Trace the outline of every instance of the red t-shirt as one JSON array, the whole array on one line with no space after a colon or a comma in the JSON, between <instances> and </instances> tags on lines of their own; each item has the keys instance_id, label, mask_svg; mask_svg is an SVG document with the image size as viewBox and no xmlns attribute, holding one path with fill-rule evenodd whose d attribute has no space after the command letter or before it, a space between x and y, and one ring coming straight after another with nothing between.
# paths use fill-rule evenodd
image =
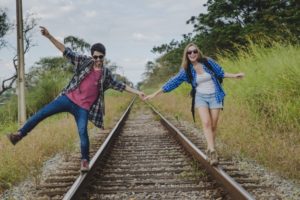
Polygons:
<instances>
[{"instance_id":1,"label":"red t-shirt","mask_svg":"<svg viewBox=\"0 0 300 200\"><path fill-rule=\"evenodd\" d=\"M99 90L98 87L100 83L99 82L100 77L101 79L102 70L96 70L93 68L89 74L84 78L78 87L74 90L66 94L69 99L77 105L84 109L89 110L90 108L97 98L99 94Z\"/></svg>"}]
</instances>

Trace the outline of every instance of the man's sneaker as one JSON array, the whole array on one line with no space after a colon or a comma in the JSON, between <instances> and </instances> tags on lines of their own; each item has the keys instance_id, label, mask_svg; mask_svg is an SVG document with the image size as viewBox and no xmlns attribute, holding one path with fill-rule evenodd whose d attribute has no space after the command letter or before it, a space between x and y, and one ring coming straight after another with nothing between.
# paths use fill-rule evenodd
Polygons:
<instances>
[{"instance_id":1,"label":"man's sneaker","mask_svg":"<svg viewBox=\"0 0 300 200\"><path fill-rule=\"evenodd\" d=\"M7 135L7 137L13 145L14 145L22 139L22 137L19 133L19 132L15 133L12 133Z\"/></svg>"},{"instance_id":2,"label":"man's sneaker","mask_svg":"<svg viewBox=\"0 0 300 200\"><path fill-rule=\"evenodd\" d=\"M213 166L217 166L219 163L218 159L218 155L216 151L215 150L211 150L213 151L210 151L210 164Z\"/></svg>"},{"instance_id":3,"label":"man's sneaker","mask_svg":"<svg viewBox=\"0 0 300 200\"><path fill-rule=\"evenodd\" d=\"M81 172L85 172L89 171L89 164L88 160L84 159L82 159L81 162L81 166L80 170Z\"/></svg>"}]
</instances>

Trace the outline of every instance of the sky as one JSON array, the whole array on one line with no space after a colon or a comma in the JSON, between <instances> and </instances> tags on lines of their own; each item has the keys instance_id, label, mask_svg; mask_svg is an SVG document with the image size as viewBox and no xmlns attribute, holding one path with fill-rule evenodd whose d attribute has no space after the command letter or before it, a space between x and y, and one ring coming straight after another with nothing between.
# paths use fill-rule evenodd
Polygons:
<instances>
[{"instance_id":1,"label":"sky","mask_svg":"<svg viewBox=\"0 0 300 200\"><path fill-rule=\"evenodd\" d=\"M191 24L187 25L186 22L191 16L196 16L200 13L206 12L206 8L202 6L207 0L191 0L187 1L179 0L93 0L23 0L23 16L33 14L38 20L38 26L45 26L53 36L62 42L64 37L71 35L81 38L91 44L99 42L103 43L106 48L106 58L120 67L117 72L126 76L129 80L135 84L142 80L147 61L153 61L161 55L152 53L151 49L162 44L169 43L172 39L181 40L183 35L192 32L193 28ZM25 55L25 71L27 72L40 58L52 56L60 56L61 54L50 42L50 41L41 35L38 27L34 30L33 37L33 41L36 45ZM16 30L12 30L5 38L9 43L8 47L0 50L0 80L8 77L14 74L14 68L12 63L12 59L16 52ZM10 22L15 23L16 19L16 1L8 0L1 0L0 4L0 8L5 8Z\"/></svg>"}]
</instances>

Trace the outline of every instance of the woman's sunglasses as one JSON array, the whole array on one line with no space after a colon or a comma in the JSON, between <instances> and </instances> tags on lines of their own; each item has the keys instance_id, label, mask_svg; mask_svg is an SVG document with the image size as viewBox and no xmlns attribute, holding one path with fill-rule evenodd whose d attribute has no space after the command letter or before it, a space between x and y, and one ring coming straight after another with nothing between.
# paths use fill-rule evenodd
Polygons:
<instances>
[{"instance_id":1,"label":"woman's sunglasses","mask_svg":"<svg viewBox=\"0 0 300 200\"><path fill-rule=\"evenodd\" d=\"M187 51L187 54L190 55L193 53L196 54L198 53L198 50L194 50L190 51Z\"/></svg>"},{"instance_id":2,"label":"woman's sunglasses","mask_svg":"<svg viewBox=\"0 0 300 200\"><path fill-rule=\"evenodd\" d=\"M96 56L96 55L92 57L96 60L99 58L101 61L104 57L104 55L102 55Z\"/></svg>"}]
</instances>

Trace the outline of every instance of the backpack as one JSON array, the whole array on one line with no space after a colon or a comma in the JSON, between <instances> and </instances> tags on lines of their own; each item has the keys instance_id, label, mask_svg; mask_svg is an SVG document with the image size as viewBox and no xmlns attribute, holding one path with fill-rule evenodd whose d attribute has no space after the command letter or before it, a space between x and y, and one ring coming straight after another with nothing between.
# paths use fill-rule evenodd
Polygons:
<instances>
[{"instance_id":1,"label":"backpack","mask_svg":"<svg viewBox=\"0 0 300 200\"><path fill-rule=\"evenodd\" d=\"M190 95L192 98L191 113L192 111L193 120L195 123L195 108L194 110L195 102L196 89L192 84L193 78L192 73L190 67L188 67L186 71L188 78L191 84L192 88L190 92ZM210 63L209 63L207 58L201 58L200 61L200 63L204 64L211 72L213 76L215 76L219 83L222 84L223 82L223 78L219 77L217 77L213 69L213 68Z\"/></svg>"}]
</instances>

